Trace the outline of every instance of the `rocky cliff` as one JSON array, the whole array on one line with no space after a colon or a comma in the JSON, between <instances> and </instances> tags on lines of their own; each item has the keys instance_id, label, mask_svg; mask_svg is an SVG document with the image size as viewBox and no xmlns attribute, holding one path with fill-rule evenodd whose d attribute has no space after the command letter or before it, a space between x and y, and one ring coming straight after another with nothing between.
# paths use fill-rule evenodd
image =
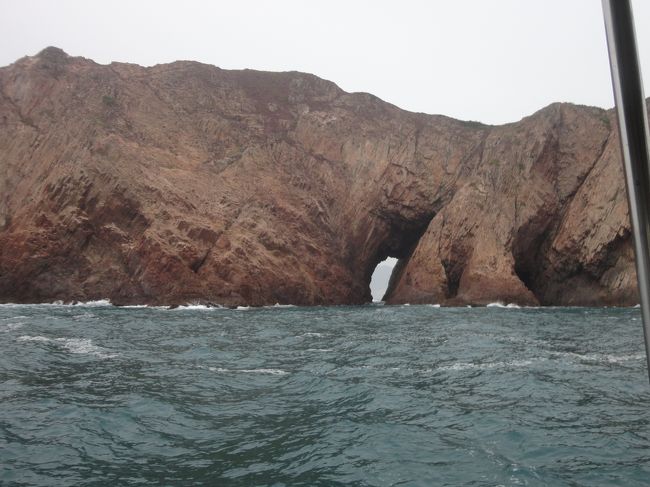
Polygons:
<instances>
[{"instance_id":1,"label":"rocky cliff","mask_svg":"<svg viewBox=\"0 0 650 487\"><path fill-rule=\"evenodd\" d=\"M119 63L100 65L51 47L0 70L0 302L28 302L109 298L115 303L180 304L193 301L230 305L363 303L370 300L369 281L375 265L389 255L400 258L385 299L391 303L480 304L498 300L523 304L635 304L638 300L615 118L610 110L556 103L514 124L492 126L403 111L368 94L344 92L331 82L298 72L228 71L195 62L179 62L147 68Z\"/></svg>"}]
</instances>

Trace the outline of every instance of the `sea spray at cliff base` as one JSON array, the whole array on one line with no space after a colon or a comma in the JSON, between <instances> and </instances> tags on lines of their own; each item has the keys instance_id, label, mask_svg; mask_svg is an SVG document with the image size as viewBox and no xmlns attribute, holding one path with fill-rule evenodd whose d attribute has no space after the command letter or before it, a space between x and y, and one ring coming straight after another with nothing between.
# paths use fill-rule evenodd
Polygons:
<instances>
[{"instance_id":1,"label":"sea spray at cliff base","mask_svg":"<svg viewBox=\"0 0 650 487\"><path fill-rule=\"evenodd\" d=\"M650 391L647 384L639 309L542 308L397 306L329 307L274 307L239 310L212 308L125 308L109 306L13 305L0 307L0 484L41 486L72 485L362 485L366 486L407 485L607 485L646 486L650 473Z\"/></svg>"}]
</instances>

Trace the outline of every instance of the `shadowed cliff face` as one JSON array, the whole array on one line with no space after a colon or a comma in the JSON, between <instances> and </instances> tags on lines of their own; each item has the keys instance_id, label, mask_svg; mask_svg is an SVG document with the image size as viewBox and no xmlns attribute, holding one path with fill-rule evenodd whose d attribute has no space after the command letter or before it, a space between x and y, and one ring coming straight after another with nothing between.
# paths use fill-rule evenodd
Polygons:
<instances>
[{"instance_id":1,"label":"shadowed cliff face","mask_svg":"<svg viewBox=\"0 0 650 487\"><path fill-rule=\"evenodd\" d=\"M19 302L110 298L115 303L181 304L192 301L229 305L362 303L370 301L369 280L376 264L389 255L400 259L386 297L389 302L477 304L500 300L525 304L635 304L637 299L623 179L613 114L597 108L554 104L515 124L496 127L403 111L368 94L347 94L332 83L307 74L230 71L187 61L147 68L119 63L103 66L50 48L0 70L0 300Z\"/></svg>"}]
</instances>

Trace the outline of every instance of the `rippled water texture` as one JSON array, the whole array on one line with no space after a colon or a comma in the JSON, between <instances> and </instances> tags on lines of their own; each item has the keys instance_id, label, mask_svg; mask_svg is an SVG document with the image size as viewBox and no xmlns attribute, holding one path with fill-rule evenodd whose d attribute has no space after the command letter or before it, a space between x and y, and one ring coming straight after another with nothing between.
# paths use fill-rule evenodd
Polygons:
<instances>
[{"instance_id":1,"label":"rippled water texture","mask_svg":"<svg viewBox=\"0 0 650 487\"><path fill-rule=\"evenodd\" d=\"M424 306L251 309L247 310L116 308L109 306L4 306L0 307L0 485L117 485L318 486L457 485L645 486L650 484L650 393L644 360L639 309L449 309Z\"/></svg>"}]
</instances>

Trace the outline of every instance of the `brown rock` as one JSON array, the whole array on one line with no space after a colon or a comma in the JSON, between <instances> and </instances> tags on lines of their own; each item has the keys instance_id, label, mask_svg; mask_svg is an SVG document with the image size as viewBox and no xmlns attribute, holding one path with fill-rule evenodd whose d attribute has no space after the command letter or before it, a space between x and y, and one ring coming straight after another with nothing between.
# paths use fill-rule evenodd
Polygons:
<instances>
[{"instance_id":1,"label":"brown rock","mask_svg":"<svg viewBox=\"0 0 650 487\"><path fill-rule=\"evenodd\" d=\"M368 284L375 265L389 255L401 258L386 297L392 303L484 304L496 300L526 304L635 304L637 299L623 179L612 113L596 108L556 103L519 122L498 127L403 111L366 93L347 94L332 83L307 74L225 70L193 62L180 62L148 68L118 63L105 66L49 48L0 70L0 301L28 302L109 298L116 303L182 304L191 301L229 305L364 303L370 300Z\"/></svg>"}]
</instances>

